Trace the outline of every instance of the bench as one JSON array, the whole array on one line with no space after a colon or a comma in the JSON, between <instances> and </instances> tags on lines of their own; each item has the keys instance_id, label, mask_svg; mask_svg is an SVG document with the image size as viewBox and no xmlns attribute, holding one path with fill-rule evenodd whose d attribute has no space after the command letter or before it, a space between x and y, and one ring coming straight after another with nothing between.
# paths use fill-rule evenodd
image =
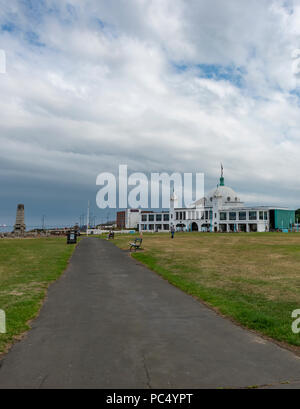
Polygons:
<instances>
[{"instance_id":1,"label":"bench","mask_svg":"<svg viewBox=\"0 0 300 409\"><path fill-rule=\"evenodd\" d=\"M136 252L136 250L141 248L141 245L143 240L140 238L136 238L134 241L134 242L129 243L130 247L130 251L132 251L132 249L135 249Z\"/></svg>"},{"instance_id":2,"label":"bench","mask_svg":"<svg viewBox=\"0 0 300 409\"><path fill-rule=\"evenodd\" d=\"M108 239L114 239L114 232L110 232L108 236Z\"/></svg>"}]
</instances>

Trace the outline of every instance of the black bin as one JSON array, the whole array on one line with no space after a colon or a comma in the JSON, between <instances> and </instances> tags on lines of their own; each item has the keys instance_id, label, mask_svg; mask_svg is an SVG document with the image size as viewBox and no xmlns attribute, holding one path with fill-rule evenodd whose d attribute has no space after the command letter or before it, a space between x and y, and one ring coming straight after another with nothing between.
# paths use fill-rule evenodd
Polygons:
<instances>
[{"instance_id":1,"label":"black bin","mask_svg":"<svg viewBox=\"0 0 300 409\"><path fill-rule=\"evenodd\" d=\"M67 244L76 244L77 242L77 232L73 230L72 230L67 233Z\"/></svg>"}]
</instances>

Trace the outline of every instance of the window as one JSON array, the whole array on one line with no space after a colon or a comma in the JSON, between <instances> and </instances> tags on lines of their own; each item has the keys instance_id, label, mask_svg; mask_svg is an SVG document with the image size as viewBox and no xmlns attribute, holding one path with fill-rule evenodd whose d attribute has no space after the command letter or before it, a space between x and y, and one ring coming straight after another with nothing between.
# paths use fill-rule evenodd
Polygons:
<instances>
[{"instance_id":1,"label":"window","mask_svg":"<svg viewBox=\"0 0 300 409\"><path fill-rule=\"evenodd\" d=\"M246 212L239 212L239 220L246 220Z\"/></svg>"},{"instance_id":2,"label":"window","mask_svg":"<svg viewBox=\"0 0 300 409\"><path fill-rule=\"evenodd\" d=\"M205 211L205 219L208 219L209 217L209 212L207 211Z\"/></svg>"},{"instance_id":3,"label":"window","mask_svg":"<svg viewBox=\"0 0 300 409\"><path fill-rule=\"evenodd\" d=\"M249 220L257 220L257 212L255 211L249 211Z\"/></svg>"},{"instance_id":4,"label":"window","mask_svg":"<svg viewBox=\"0 0 300 409\"><path fill-rule=\"evenodd\" d=\"M259 220L264 220L264 213L265 212L261 211L259 213Z\"/></svg>"},{"instance_id":5,"label":"window","mask_svg":"<svg viewBox=\"0 0 300 409\"><path fill-rule=\"evenodd\" d=\"M165 221L169 221L169 214L164 214L163 219Z\"/></svg>"},{"instance_id":6,"label":"window","mask_svg":"<svg viewBox=\"0 0 300 409\"><path fill-rule=\"evenodd\" d=\"M147 221L147 215L142 215L142 220L143 222Z\"/></svg>"},{"instance_id":7,"label":"window","mask_svg":"<svg viewBox=\"0 0 300 409\"><path fill-rule=\"evenodd\" d=\"M264 212L264 220L268 220L268 212Z\"/></svg>"},{"instance_id":8,"label":"window","mask_svg":"<svg viewBox=\"0 0 300 409\"><path fill-rule=\"evenodd\" d=\"M154 221L154 215L149 215L149 221Z\"/></svg>"},{"instance_id":9,"label":"window","mask_svg":"<svg viewBox=\"0 0 300 409\"><path fill-rule=\"evenodd\" d=\"M149 227L150 232L152 230L153 232L154 228L154 224L150 224Z\"/></svg>"},{"instance_id":10,"label":"window","mask_svg":"<svg viewBox=\"0 0 300 409\"><path fill-rule=\"evenodd\" d=\"M162 221L162 215L161 214L157 214L156 217L156 221Z\"/></svg>"},{"instance_id":11,"label":"window","mask_svg":"<svg viewBox=\"0 0 300 409\"><path fill-rule=\"evenodd\" d=\"M180 213L176 212L176 220L179 220L179 214Z\"/></svg>"},{"instance_id":12,"label":"window","mask_svg":"<svg viewBox=\"0 0 300 409\"><path fill-rule=\"evenodd\" d=\"M237 218L236 212L230 212L229 214L229 218L230 220L235 221Z\"/></svg>"},{"instance_id":13,"label":"window","mask_svg":"<svg viewBox=\"0 0 300 409\"><path fill-rule=\"evenodd\" d=\"M220 220L225 221L223 220L227 220L227 213L225 212L220 212Z\"/></svg>"},{"instance_id":14,"label":"window","mask_svg":"<svg viewBox=\"0 0 300 409\"><path fill-rule=\"evenodd\" d=\"M186 220L186 212L183 212L183 220Z\"/></svg>"},{"instance_id":15,"label":"window","mask_svg":"<svg viewBox=\"0 0 300 409\"><path fill-rule=\"evenodd\" d=\"M230 202L231 200L231 198L229 197L227 197L227 201Z\"/></svg>"},{"instance_id":16,"label":"window","mask_svg":"<svg viewBox=\"0 0 300 409\"><path fill-rule=\"evenodd\" d=\"M164 230L169 230L169 224L164 224Z\"/></svg>"},{"instance_id":17,"label":"window","mask_svg":"<svg viewBox=\"0 0 300 409\"><path fill-rule=\"evenodd\" d=\"M156 230L161 230L162 229L162 225L161 224L157 224L156 226Z\"/></svg>"}]
</instances>

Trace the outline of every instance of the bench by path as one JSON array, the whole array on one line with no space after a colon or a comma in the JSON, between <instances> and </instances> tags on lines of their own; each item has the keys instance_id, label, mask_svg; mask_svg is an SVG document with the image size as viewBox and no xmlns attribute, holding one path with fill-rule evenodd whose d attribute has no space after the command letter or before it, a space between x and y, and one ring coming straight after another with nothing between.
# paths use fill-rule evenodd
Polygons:
<instances>
[{"instance_id":1,"label":"bench by path","mask_svg":"<svg viewBox=\"0 0 300 409\"><path fill-rule=\"evenodd\" d=\"M300 387L300 359L293 354L235 325L219 316L130 258L127 253L120 250L108 241L94 238L82 240L74 253L68 270L60 280L50 287L46 302L25 339L16 345L0 364L0 387L61 388L89 387L102 388L168 388L243 387L270 384L278 386L283 380L292 382L289 386Z\"/></svg>"}]
</instances>

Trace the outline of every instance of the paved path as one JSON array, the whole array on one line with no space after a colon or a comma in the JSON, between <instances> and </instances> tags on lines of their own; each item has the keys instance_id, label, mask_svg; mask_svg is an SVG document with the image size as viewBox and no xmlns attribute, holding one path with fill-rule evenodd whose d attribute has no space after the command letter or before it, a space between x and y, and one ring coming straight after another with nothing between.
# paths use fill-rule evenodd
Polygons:
<instances>
[{"instance_id":1,"label":"paved path","mask_svg":"<svg viewBox=\"0 0 300 409\"><path fill-rule=\"evenodd\" d=\"M32 329L23 341L17 344L0 364L0 387L63 388L86 387L112 388L237 387L271 384L275 387L283 381L292 381L288 386L300 387L300 360L291 353L244 330L219 316L133 260L111 243L99 239L91 238L81 241L64 276L50 288L47 300L38 319L34 321Z\"/></svg>"}]
</instances>

